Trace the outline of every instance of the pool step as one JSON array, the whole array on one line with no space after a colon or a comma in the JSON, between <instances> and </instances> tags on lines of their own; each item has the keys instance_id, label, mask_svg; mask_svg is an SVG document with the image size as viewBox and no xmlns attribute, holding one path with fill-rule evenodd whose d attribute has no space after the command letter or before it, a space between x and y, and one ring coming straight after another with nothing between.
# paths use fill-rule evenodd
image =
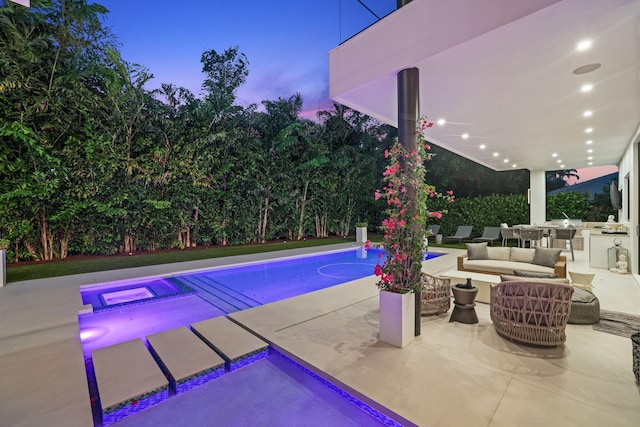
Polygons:
<instances>
[{"instance_id":1,"label":"pool step","mask_svg":"<svg viewBox=\"0 0 640 427\"><path fill-rule=\"evenodd\" d=\"M178 282L185 284L196 290L201 297L227 314L261 305L261 303L243 295L203 275L194 275L190 276L178 276L172 279Z\"/></svg>"},{"instance_id":2,"label":"pool step","mask_svg":"<svg viewBox=\"0 0 640 427\"><path fill-rule=\"evenodd\" d=\"M225 317L218 317L192 324L190 329L184 326L147 336L148 347L139 339L133 340L92 351L92 359L99 396L103 427L160 402L169 397L170 392L181 393L223 375L227 371L233 371L267 356L269 344Z\"/></svg>"},{"instance_id":3,"label":"pool step","mask_svg":"<svg viewBox=\"0 0 640 427\"><path fill-rule=\"evenodd\" d=\"M206 342L212 348L225 359L227 370L232 371L265 357L268 352L268 343L259 338L225 317L219 317L195 323L191 325L192 330Z\"/></svg>"},{"instance_id":4,"label":"pool step","mask_svg":"<svg viewBox=\"0 0 640 427\"><path fill-rule=\"evenodd\" d=\"M167 398L169 392L168 381L141 340L137 339L92 351L93 365L100 398L100 406L102 417L102 425L107 425L117 421L131 414L151 406Z\"/></svg>"},{"instance_id":5,"label":"pool step","mask_svg":"<svg viewBox=\"0 0 640 427\"><path fill-rule=\"evenodd\" d=\"M154 334L146 337L149 344L149 349L162 370L168 377L170 386L175 393L181 393L223 375L225 371L225 361L185 326Z\"/></svg>"}]
</instances>

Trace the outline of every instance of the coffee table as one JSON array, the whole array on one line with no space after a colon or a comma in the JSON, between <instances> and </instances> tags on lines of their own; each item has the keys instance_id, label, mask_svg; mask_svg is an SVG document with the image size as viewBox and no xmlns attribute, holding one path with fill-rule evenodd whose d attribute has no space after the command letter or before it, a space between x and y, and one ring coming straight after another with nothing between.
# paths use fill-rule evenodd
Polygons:
<instances>
[{"instance_id":1,"label":"coffee table","mask_svg":"<svg viewBox=\"0 0 640 427\"><path fill-rule=\"evenodd\" d=\"M478 293L475 301L490 304L490 292L491 286L500 282L500 275L485 274L473 272L454 270L450 270L439 274L439 277L452 279L452 283L457 282L463 283L468 278L472 278L472 285L478 288Z\"/></svg>"}]
</instances>

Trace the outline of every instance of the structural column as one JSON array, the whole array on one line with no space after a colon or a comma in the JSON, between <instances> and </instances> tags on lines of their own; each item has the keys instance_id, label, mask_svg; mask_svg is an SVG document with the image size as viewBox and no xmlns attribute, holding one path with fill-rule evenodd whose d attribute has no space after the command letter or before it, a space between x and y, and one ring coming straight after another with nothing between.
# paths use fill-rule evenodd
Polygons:
<instances>
[{"instance_id":1,"label":"structural column","mask_svg":"<svg viewBox=\"0 0 640 427\"><path fill-rule=\"evenodd\" d=\"M546 222L546 172L543 170L538 170L536 171L530 171L530 192L529 196L530 210L530 224L540 224Z\"/></svg>"},{"instance_id":2,"label":"structural column","mask_svg":"<svg viewBox=\"0 0 640 427\"><path fill-rule=\"evenodd\" d=\"M416 151L418 138L416 131L418 123L420 111L419 106L419 72L418 68L409 68L399 72L397 76L398 118L398 141L402 145L410 152ZM419 292L415 299L415 336L421 335L421 296ZM415 194L416 189L412 188L408 188L408 194Z\"/></svg>"},{"instance_id":3,"label":"structural column","mask_svg":"<svg viewBox=\"0 0 640 427\"><path fill-rule=\"evenodd\" d=\"M409 68L399 72L397 76L398 90L398 139L400 143L411 152L416 150L417 146L417 136L416 131L420 113L419 108L419 72L418 68Z\"/></svg>"},{"instance_id":4,"label":"structural column","mask_svg":"<svg viewBox=\"0 0 640 427\"><path fill-rule=\"evenodd\" d=\"M397 4L396 9L398 9L404 6L412 1L413 0L397 0L396 2Z\"/></svg>"}]
</instances>

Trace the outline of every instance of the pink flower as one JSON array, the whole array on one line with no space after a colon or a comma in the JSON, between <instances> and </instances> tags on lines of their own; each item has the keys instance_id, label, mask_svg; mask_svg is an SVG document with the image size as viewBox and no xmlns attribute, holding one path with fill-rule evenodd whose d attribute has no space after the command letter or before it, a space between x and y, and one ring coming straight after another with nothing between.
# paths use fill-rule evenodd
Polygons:
<instances>
[{"instance_id":1,"label":"pink flower","mask_svg":"<svg viewBox=\"0 0 640 427\"><path fill-rule=\"evenodd\" d=\"M371 246L370 245L370 240L366 240L365 245L364 243L364 248L365 250L369 250Z\"/></svg>"},{"instance_id":2,"label":"pink flower","mask_svg":"<svg viewBox=\"0 0 640 427\"><path fill-rule=\"evenodd\" d=\"M383 274L382 267L378 264L377 263L374 269L374 274L377 276L382 276Z\"/></svg>"},{"instance_id":3,"label":"pink flower","mask_svg":"<svg viewBox=\"0 0 640 427\"><path fill-rule=\"evenodd\" d=\"M374 195L375 200L379 200L380 196L381 198L381 192L380 194L379 190L376 190L375 194Z\"/></svg>"}]
</instances>

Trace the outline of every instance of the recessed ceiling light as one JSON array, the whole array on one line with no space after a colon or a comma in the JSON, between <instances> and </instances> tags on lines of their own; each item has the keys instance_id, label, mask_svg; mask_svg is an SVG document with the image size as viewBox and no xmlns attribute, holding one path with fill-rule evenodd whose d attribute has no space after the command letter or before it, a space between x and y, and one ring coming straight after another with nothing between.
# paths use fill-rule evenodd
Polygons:
<instances>
[{"instance_id":1,"label":"recessed ceiling light","mask_svg":"<svg viewBox=\"0 0 640 427\"><path fill-rule=\"evenodd\" d=\"M588 145L590 145L594 142L591 140L587 140L586 143Z\"/></svg>"},{"instance_id":2,"label":"recessed ceiling light","mask_svg":"<svg viewBox=\"0 0 640 427\"><path fill-rule=\"evenodd\" d=\"M586 74L594 71L600 68L602 64L598 63L594 63L590 64L587 64L579 67L573 70L573 74L579 75L584 74Z\"/></svg>"},{"instance_id":3,"label":"recessed ceiling light","mask_svg":"<svg viewBox=\"0 0 640 427\"><path fill-rule=\"evenodd\" d=\"M498 152L494 152L493 155L493 157L498 157L499 155L499 153Z\"/></svg>"},{"instance_id":4,"label":"recessed ceiling light","mask_svg":"<svg viewBox=\"0 0 640 427\"><path fill-rule=\"evenodd\" d=\"M558 161L557 159L557 163L561 163L563 161L559 159Z\"/></svg>"},{"instance_id":5,"label":"recessed ceiling light","mask_svg":"<svg viewBox=\"0 0 640 427\"><path fill-rule=\"evenodd\" d=\"M591 166L593 165L593 162L588 162L588 165Z\"/></svg>"},{"instance_id":6,"label":"recessed ceiling light","mask_svg":"<svg viewBox=\"0 0 640 427\"><path fill-rule=\"evenodd\" d=\"M512 167L515 168L517 167L517 164L512 164Z\"/></svg>"},{"instance_id":7,"label":"recessed ceiling light","mask_svg":"<svg viewBox=\"0 0 640 427\"><path fill-rule=\"evenodd\" d=\"M486 145L484 144L482 144L478 147L482 150L484 150L486 147Z\"/></svg>"},{"instance_id":8,"label":"recessed ceiling light","mask_svg":"<svg viewBox=\"0 0 640 427\"><path fill-rule=\"evenodd\" d=\"M563 164L560 165L561 168L565 168L565 165Z\"/></svg>"},{"instance_id":9,"label":"recessed ceiling light","mask_svg":"<svg viewBox=\"0 0 640 427\"><path fill-rule=\"evenodd\" d=\"M585 129L585 133L591 133L593 132L593 128L590 127Z\"/></svg>"},{"instance_id":10,"label":"recessed ceiling light","mask_svg":"<svg viewBox=\"0 0 640 427\"><path fill-rule=\"evenodd\" d=\"M442 118L437 120L437 124L440 126L444 125L446 122L446 120Z\"/></svg>"},{"instance_id":11,"label":"recessed ceiling light","mask_svg":"<svg viewBox=\"0 0 640 427\"><path fill-rule=\"evenodd\" d=\"M593 149L589 149L588 148L587 153L592 153L593 151Z\"/></svg>"},{"instance_id":12,"label":"recessed ceiling light","mask_svg":"<svg viewBox=\"0 0 640 427\"><path fill-rule=\"evenodd\" d=\"M593 156L588 156L587 160L593 160Z\"/></svg>"},{"instance_id":13,"label":"recessed ceiling light","mask_svg":"<svg viewBox=\"0 0 640 427\"><path fill-rule=\"evenodd\" d=\"M593 89L593 85L591 84L584 84L581 88L580 90L583 92L589 92Z\"/></svg>"},{"instance_id":14,"label":"recessed ceiling light","mask_svg":"<svg viewBox=\"0 0 640 427\"><path fill-rule=\"evenodd\" d=\"M504 163L508 163L509 161L510 160L505 158L503 161Z\"/></svg>"},{"instance_id":15,"label":"recessed ceiling light","mask_svg":"<svg viewBox=\"0 0 640 427\"><path fill-rule=\"evenodd\" d=\"M593 113L592 111L588 110L584 112L583 111L583 116L586 117L591 117Z\"/></svg>"},{"instance_id":16,"label":"recessed ceiling light","mask_svg":"<svg viewBox=\"0 0 640 427\"><path fill-rule=\"evenodd\" d=\"M587 39L580 41L577 45L576 49L579 51L584 51L589 49L592 45L592 41Z\"/></svg>"},{"instance_id":17,"label":"recessed ceiling light","mask_svg":"<svg viewBox=\"0 0 640 427\"><path fill-rule=\"evenodd\" d=\"M467 133L465 133L461 135L462 139L467 139L469 138L469 134Z\"/></svg>"},{"instance_id":18,"label":"recessed ceiling light","mask_svg":"<svg viewBox=\"0 0 640 427\"><path fill-rule=\"evenodd\" d=\"M558 156L558 154L556 153L552 153L552 157L554 157L554 158Z\"/></svg>"}]
</instances>

